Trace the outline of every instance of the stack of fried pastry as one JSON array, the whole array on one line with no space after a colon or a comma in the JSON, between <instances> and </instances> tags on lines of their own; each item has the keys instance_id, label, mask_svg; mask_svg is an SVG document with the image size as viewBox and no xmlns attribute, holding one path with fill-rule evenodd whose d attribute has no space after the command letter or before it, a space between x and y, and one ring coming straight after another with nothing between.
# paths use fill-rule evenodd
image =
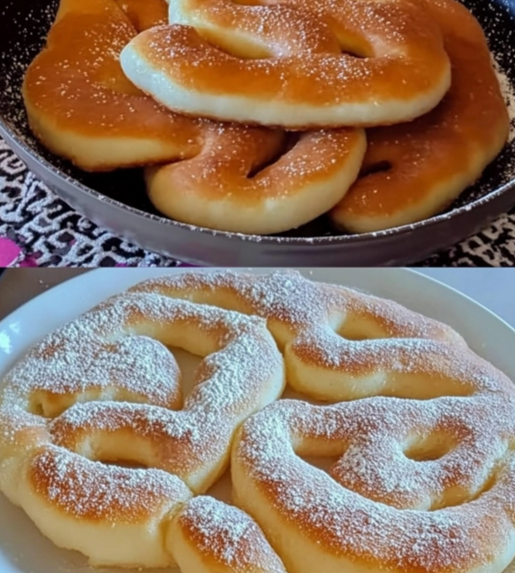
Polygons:
<instances>
[{"instance_id":1,"label":"stack of fried pastry","mask_svg":"<svg viewBox=\"0 0 515 573\"><path fill-rule=\"evenodd\" d=\"M256 234L276 233L297 227L325 213L337 228L358 233L385 229L421 220L443 210L470 184L499 153L508 138L509 119L484 35L476 19L456 0L259 0L247 3L224 0L130 0L62 0L46 46L27 70L23 92L30 125L37 138L48 148L86 170L98 171L137 166L145 166L148 196L159 211L179 221L219 230Z\"/></svg>"},{"instance_id":2,"label":"stack of fried pastry","mask_svg":"<svg viewBox=\"0 0 515 573\"><path fill-rule=\"evenodd\" d=\"M182 573L340 573L500 573L515 556L515 387L507 377L472 352L462 337L448 326L412 312L398 304L338 286L312 282L293 272L262 276L217 272L176 275L146 281L107 301L40 341L6 376L0 389L0 490L27 513L39 529L59 547L83 552L94 566L149 567L179 566ZM178 347L202 356L193 390L183 399L179 371L170 347ZM230 464L233 486L232 505L205 493ZM327 472L305 461L306 455L336 459ZM301 394L298 399L280 399L285 383Z\"/></svg>"}]
</instances>

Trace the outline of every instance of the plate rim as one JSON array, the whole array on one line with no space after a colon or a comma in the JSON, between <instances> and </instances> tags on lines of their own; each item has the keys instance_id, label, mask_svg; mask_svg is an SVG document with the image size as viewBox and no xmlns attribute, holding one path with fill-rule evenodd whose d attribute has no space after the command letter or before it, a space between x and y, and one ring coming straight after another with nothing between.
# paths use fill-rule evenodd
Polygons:
<instances>
[{"instance_id":1,"label":"plate rim","mask_svg":"<svg viewBox=\"0 0 515 573\"><path fill-rule=\"evenodd\" d=\"M87 294L81 301L59 307L58 314L66 316L58 321L60 325L72 320L101 301L128 288L118 277L135 277L127 282L134 284L150 277L188 273L208 273L224 270L246 273L264 274L274 271L287 271L282 267L225 267L193 268L183 267L161 268L157 267L120 269L112 268L93 269L86 273L67 279L27 301L0 320L0 382L5 374L35 342L56 329L59 325L50 328L38 327L36 331L45 330L36 339L20 345L16 342L14 352L5 352L6 337L11 324L20 322L26 316L33 317L38 315L43 317L39 322L45 322L55 307L51 301L57 298L64 300L71 294L82 288ZM352 281L344 279L346 274L376 277L388 277L393 284L398 283L400 289L415 296L416 300L429 301L425 287L432 285L431 290L444 301L443 306L461 306L480 313L484 318L483 324L487 321L502 331L515 342L515 327L487 307L461 291L431 276L410 268L365 268L361 269L341 268L290 267L303 273L308 278L314 280L325 273L342 275L342 281L336 283L353 288ZM466 328L472 332L474 321L466 313L465 321ZM422 312L401 300L405 294L396 300L417 312ZM507 374L515 382L515 360L512 361L512 375ZM474 352L490 361L492 360L476 348L472 348ZM469 334L457 329L466 339ZM12 345L12 338L6 342ZM464 272L457 268L455 272ZM369 291L378 296L385 296ZM38 309L43 309L42 315Z\"/></svg>"}]
</instances>

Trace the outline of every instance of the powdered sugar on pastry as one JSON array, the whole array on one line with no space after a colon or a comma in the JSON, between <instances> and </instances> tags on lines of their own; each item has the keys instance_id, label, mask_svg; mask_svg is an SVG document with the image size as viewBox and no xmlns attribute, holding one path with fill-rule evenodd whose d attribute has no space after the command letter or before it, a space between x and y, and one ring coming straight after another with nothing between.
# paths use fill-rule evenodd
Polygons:
<instances>
[{"instance_id":1,"label":"powdered sugar on pastry","mask_svg":"<svg viewBox=\"0 0 515 573\"><path fill-rule=\"evenodd\" d=\"M165 277L135 286L135 292L155 289L164 294L225 307L263 316L284 353L289 383L309 397L337 403L330 406L315 406L299 401L279 401L247 420L238 434L232 457L232 473L236 503L256 519L289 570L295 573L349 571L470 572L499 573L515 555L514 507L515 475L512 452L515 441L515 389L507 377L470 351L462 338L447 326L413 313L395 303L344 288L308 281L296 272L258 276L223 272ZM299 456L336 456L338 460L328 474L303 462Z\"/></svg>"},{"instance_id":2,"label":"powdered sugar on pastry","mask_svg":"<svg viewBox=\"0 0 515 573\"><path fill-rule=\"evenodd\" d=\"M112 299L42 341L8 375L0 407L0 486L56 543L85 552L95 564L166 566L176 561L185 573L285 573L338 572L365 573L500 573L515 554L515 387L502 373L472 352L459 334L446 325L413 312L396 303L342 287L309 281L294 271L261 276L223 271L208 273L191 272L147 281ZM206 357L196 373L197 385L182 405L176 362L169 358L166 377L158 371L167 346L179 346ZM208 487L227 465L231 443L234 498L239 510L208 497L190 498ZM140 369L149 382L132 384L139 365L115 350L134 337L157 363ZM283 389L283 363L278 347L283 357L289 384L308 398L322 400L325 405L314 405L301 400L276 400ZM336 458L327 473L303 461L311 456ZM48 383L52 361L59 362L62 378ZM122 461L142 467L119 468L105 464ZM76 524L96 527L88 534ZM64 365L78 377L75 386ZM127 367L113 366L119 358Z\"/></svg>"},{"instance_id":3,"label":"powdered sugar on pastry","mask_svg":"<svg viewBox=\"0 0 515 573\"><path fill-rule=\"evenodd\" d=\"M0 488L27 512L42 531L59 546L83 551L95 565L141 566L167 566L174 560L163 545L162 530L193 492L202 493L218 478L228 464L230 447L235 430L245 418L280 395L284 386L283 361L262 319L153 294L124 294L109 300L42 340L7 374L0 401ZM175 346L205 357L197 369L195 386L182 405L179 368L165 346ZM119 461L155 469L113 468L104 464Z\"/></svg>"}]
</instances>

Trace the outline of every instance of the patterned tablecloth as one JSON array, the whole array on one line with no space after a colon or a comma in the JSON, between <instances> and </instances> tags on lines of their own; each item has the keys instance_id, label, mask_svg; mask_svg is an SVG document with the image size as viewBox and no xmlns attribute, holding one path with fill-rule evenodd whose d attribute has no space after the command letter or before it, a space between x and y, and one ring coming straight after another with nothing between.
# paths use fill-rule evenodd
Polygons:
<instances>
[{"instance_id":1,"label":"patterned tablecloth","mask_svg":"<svg viewBox=\"0 0 515 573\"><path fill-rule=\"evenodd\" d=\"M4 142L0 139L0 267L19 266L24 267L47 266L67 267L150 266L170 267L181 265L179 261L147 251L116 237L78 214L55 195L25 167ZM509 214L502 216L479 234L448 250L419 263L420 266L515 266L515 209Z\"/></svg>"}]
</instances>

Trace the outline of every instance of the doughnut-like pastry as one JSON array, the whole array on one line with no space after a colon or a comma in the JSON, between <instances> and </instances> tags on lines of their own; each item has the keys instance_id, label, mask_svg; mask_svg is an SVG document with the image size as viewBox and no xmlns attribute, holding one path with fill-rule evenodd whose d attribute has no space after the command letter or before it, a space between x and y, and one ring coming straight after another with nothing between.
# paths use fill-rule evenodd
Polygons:
<instances>
[{"instance_id":1,"label":"doughnut-like pastry","mask_svg":"<svg viewBox=\"0 0 515 573\"><path fill-rule=\"evenodd\" d=\"M154 279L133 287L133 292L155 291L205 304L213 304L264 317L285 357L288 383L308 397L337 404L321 406L290 400L277 401L247 420L238 432L232 452L231 468L235 503L255 519L290 573L351 571L355 573L500 573L515 556L515 459L512 448L515 438L515 387L505 375L470 351L462 337L449 327L408 310L395 303L341 287L308 281L296 272L257 276L219 272ZM328 474L302 460L299 456L338 457Z\"/></svg>"},{"instance_id":2,"label":"doughnut-like pastry","mask_svg":"<svg viewBox=\"0 0 515 573\"><path fill-rule=\"evenodd\" d=\"M221 502L211 497L199 496L186 503L184 507L174 520L172 527L168 530L167 543L177 562L182 573L287 573L280 559L271 547L263 533L252 518L240 509Z\"/></svg>"},{"instance_id":3,"label":"doughnut-like pastry","mask_svg":"<svg viewBox=\"0 0 515 573\"><path fill-rule=\"evenodd\" d=\"M215 130L206 134L205 144L199 155L192 159L146 169L146 181L149 197L156 208L176 220L212 229L253 234L265 234L276 233L300 226L325 213L338 203L358 177L366 150L366 138L363 130L355 129L343 129L327 131L310 131L303 133L290 149L287 137L281 146L270 149L265 137L236 129L224 129L223 135Z\"/></svg>"},{"instance_id":4,"label":"doughnut-like pastry","mask_svg":"<svg viewBox=\"0 0 515 573\"><path fill-rule=\"evenodd\" d=\"M291 573L352 571L356 573L450 573L501 573L515 556L515 462L511 448L515 435L515 389L510 380L468 351L461 350L459 361L440 364L440 375L453 385L457 379L474 388L468 396L454 396L444 390L439 397L428 401L378 397L373 390L368 398L325 406L316 406L300 401L284 400L270 406L246 422L237 436L231 464L235 502L256 519ZM339 457L328 473L304 461L301 456ZM423 345L422 341L404 340L406 347ZM417 396L417 379L412 382L413 398Z\"/></svg>"},{"instance_id":5,"label":"doughnut-like pastry","mask_svg":"<svg viewBox=\"0 0 515 573\"><path fill-rule=\"evenodd\" d=\"M368 396L372 391L379 395L428 399L446 390L458 395L466 395L471 387L460 378L453 381L443 380L436 376L441 362L452 362L467 345L462 337L448 326L410 311L399 304L342 287L310 281L297 272L278 272L263 276L222 271L210 273L188 273L149 280L133 287L130 292L158 292L166 296L180 297L199 303L214 305L265 318L268 326L284 355L289 386L298 391L307 393L320 400L350 400ZM421 346L404 344L406 338L426 341ZM420 383L414 388L410 387L414 375ZM411 381L407 387L402 384L403 379Z\"/></svg>"},{"instance_id":6,"label":"doughnut-like pastry","mask_svg":"<svg viewBox=\"0 0 515 573\"><path fill-rule=\"evenodd\" d=\"M297 129L327 127L388 125L413 119L431 110L440 102L450 85L451 69L439 29L417 0L348 0L344 2L300 0L254 2L250 5L229 0L170 0L169 25L145 31L132 40L121 53L121 64L128 77L141 89L172 110L204 117Z\"/></svg>"},{"instance_id":7,"label":"doughnut-like pastry","mask_svg":"<svg viewBox=\"0 0 515 573\"><path fill-rule=\"evenodd\" d=\"M363 167L363 174L341 201L330 213L330 218L337 226L356 233L376 231L422 220L443 210L467 187L477 180L486 166L498 155L507 140L509 128L509 117L491 61L490 53L481 27L465 7L453 0L420 0L431 16L440 26L444 36L445 46L453 67L451 88L440 105L430 113L410 123L368 130L368 148Z\"/></svg>"},{"instance_id":8,"label":"doughnut-like pastry","mask_svg":"<svg viewBox=\"0 0 515 573\"><path fill-rule=\"evenodd\" d=\"M119 52L141 30L165 22L167 6L164 0L131 0L118 5L115 0L62 0L56 20L49 34L46 47L29 66L23 86L23 95L32 131L46 147L85 170L99 171L164 162L164 166L148 170L146 180L150 199L161 213L182 222L220 230L257 234L277 233L299 226L326 212L338 203L358 176L366 149L366 140L363 130L349 129L301 134L298 141L281 131L205 121L172 113L141 92L125 76L119 64Z\"/></svg>"},{"instance_id":9,"label":"doughnut-like pastry","mask_svg":"<svg viewBox=\"0 0 515 573\"><path fill-rule=\"evenodd\" d=\"M204 492L227 467L234 432L244 419L278 397L284 388L284 362L263 319L165 297L157 293L123 294L111 299L42 340L7 374L0 395L0 488L14 504L20 505L43 533L60 547L82 551L95 566L154 567L172 565L173 559L162 538L175 515L192 495ZM179 368L166 346L179 347L205 358L197 369L195 387L182 403ZM122 462L143 467L116 467L108 464Z\"/></svg>"}]
</instances>

